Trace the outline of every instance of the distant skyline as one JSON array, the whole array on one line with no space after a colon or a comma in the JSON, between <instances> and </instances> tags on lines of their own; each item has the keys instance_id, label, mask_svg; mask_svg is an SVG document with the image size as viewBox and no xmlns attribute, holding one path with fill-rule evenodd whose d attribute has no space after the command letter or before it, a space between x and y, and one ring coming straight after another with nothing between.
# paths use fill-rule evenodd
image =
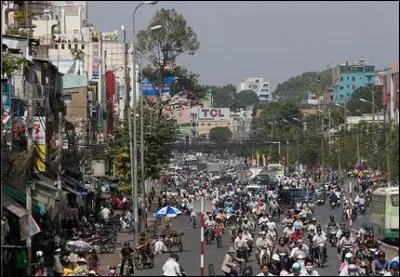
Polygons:
<instances>
[{"instance_id":1,"label":"distant skyline","mask_svg":"<svg viewBox=\"0 0 400 277\"><path fill-rule=\"evenodd\" d=\"M162 8L173 9L184 16L188 24L197 34L200 41L200 50L193 56L180 56L176 61L199 75L201 84L214 85L237 84L247 77L261 77L270 82L273 88L283 81L308 71L318 71L326 69L328 65L348 62L356 62L362 58L368 63L376 65L376 69L388 67L399 61L399 5L398 1L356 2L251 2L226 2L210 1L206 2L190 1L181 2L169 1L160 1L157 5L141 7L136 16L136 25L137 31L146 27L157 10ZM125 27L132 38L132 13L139 1L111 1L105 2L89 1L88 6L89 20L98 31L109 32L120 29L121 24Z\"/></svg>"}]
</instances>

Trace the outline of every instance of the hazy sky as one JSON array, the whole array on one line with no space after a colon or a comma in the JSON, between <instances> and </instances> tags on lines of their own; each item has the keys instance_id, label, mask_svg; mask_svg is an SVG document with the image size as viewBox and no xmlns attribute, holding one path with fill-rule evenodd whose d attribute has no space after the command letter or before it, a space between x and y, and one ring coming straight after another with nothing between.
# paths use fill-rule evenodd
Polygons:
<instances>
[{"instance_id":1,"label":"hazy sky","mask_svg":"<svg viewBox=\"0 0 400 277\"><path fill-rule=\"evenodd\" d=\"M274 87L279 83L304 72L322 70L332 63L341 63L347 61L357 61L362 58L380 68L389 66L399 60L399 5L398 1L374 2L253 2L206 2L188 1L182 2L160 1L156 6L141 6L136 15L136 29L140 30L147 26L156 10L162 8L172 8L184 16L188 24L197 34L200 41L200 49L195 56L178 57L178 62L186 66L192 71L200 74L201 84L220 85L231 83L236 85L246 77L263 76ZM132 12L139 1L89 1L89 19L97 30L106 32L120 29L121 24L125 25L131 35L132 29Z\"/></svg>"}]
</instances>

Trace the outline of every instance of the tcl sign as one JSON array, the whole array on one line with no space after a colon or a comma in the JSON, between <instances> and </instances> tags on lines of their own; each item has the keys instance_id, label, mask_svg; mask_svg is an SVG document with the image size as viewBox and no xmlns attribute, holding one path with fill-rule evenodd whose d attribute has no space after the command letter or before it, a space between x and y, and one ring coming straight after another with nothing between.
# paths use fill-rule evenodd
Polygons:
<instances>
[{"instance_id":1,"label":"tcl sign","mask_svg":"<svg viewBox=\"0 0 400 277\"><path fill-rule=\"evenodd\" d=\"M201 120L208 120L221 121L225 121L229 120L230 114L230 109L228 108L200 108L198 111L198 119Z\"/></svg>"}]
</instances>

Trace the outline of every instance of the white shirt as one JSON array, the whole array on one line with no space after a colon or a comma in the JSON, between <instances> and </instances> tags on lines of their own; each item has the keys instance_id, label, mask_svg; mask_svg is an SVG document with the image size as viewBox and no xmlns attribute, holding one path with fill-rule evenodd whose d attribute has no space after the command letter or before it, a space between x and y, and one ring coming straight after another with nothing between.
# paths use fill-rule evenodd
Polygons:
<instances>
[{"instance_id":1,"label":"white shirt","mask_svg":"<svg viewBox=\"0 0 400 277\"><path fill-rule=\"evenodd\" d=\"M311 274L310 272L309 274L306 270L302 270L300 275L303 276L320 276L318 272L316 270L312 270Z\"/></svg>"},{"instance_id":2,"label":"white shirt","mask_svg":"<svg viewBox=\"0 0 400 277\"><path fill-rule=\"evenodd\" d=\"M318 234L314 235L312 240L314 245L325 244L325 243L327 239L325 235L323 234L319 235Z\"/></svg>"},{"instance_id":3,"label":"white shirt","mask_svg":"<svg viewBox=\"0 0 400 277\"><path fill-rule=\"evenodd\" d=\"M237 250L241 247L246 247L247 249L247 241L245 237L243 235L241 239L238 236L235 240L234 244L235 250Z\"/></svg>"},{"instance_id":4,"label":"white shirt","mask_svg":"<svg viewBox=\"0 0 400 277\"><path fill-rule=\"evenodd\" d=\"M274 275L270 273L266 274L268 275L263 275L265 274L261 272L262 273L260 273L255 276L277 276L275 275Z\"/></svg>"},{"instance_id":5,"label":"white shirt","mask_svg":"<svg viewBox=\"0 0 400 277\"><path fill-rule=\"evenodd\" d=\"M165 263L163 266L162 271L163 269L163 275L166 276L181 276L180 268L178 263L172 258L169 258Z\"/></svg>"},{"instance_id":6,"label":"white shirt","mask_svg":"<svg viewBox=\"0 0 400 277\"><path fill-rule=\"evenodd\" d=\"M271 230L276 230L276 223L271 221L270 220L267 224L268 229Z\"/></svg>"},{"instance_id":7,"label":"white shirt","mask_svg":"<svg viewBox=\"0 0 400 277\"><path fill-rule=\"evenodd\" d=\"M365 206L365 199L363 198L359 198L359 205L361 206Z\"/></svg>"},{"instance_id":8,"label":"white shirt","mask_svg":"<svg viewBox=\"0 0 400 277\"><path fill-rule=\"evenodd\" d=\"M296 246L297 247L293 248L290 254L291 259L292 258L295 258L297 256L298 252L302 251L303 252L308 256L309 251L308 246L303 243L302 248L300 249Z\"/></svg>"}]
</instances>

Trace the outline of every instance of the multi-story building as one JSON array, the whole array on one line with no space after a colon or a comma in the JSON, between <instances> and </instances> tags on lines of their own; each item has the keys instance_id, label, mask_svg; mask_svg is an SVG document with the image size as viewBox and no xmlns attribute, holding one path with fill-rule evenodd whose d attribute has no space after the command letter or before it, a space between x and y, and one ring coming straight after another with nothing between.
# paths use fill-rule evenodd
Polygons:
<instances>
[{"instance_id":1,"label":"multi-story building","mask_svg":"<svg viewBox=\"0 0 400 277\"><path fill-rule=\"evenodd\" d=\"M241 91L246 90L250 90L254 91L257 95L260 101L270 101L272 97L271 94L269 81L263 81L265 80L261 77L249 77L244 80L244 82L240 82L237 88L237 92L239 93Z\"/></svg>"},{"instance_id":2,"label":"multi-story building","mask_svg":"<svg viewBox=\"0 0 400 277\"><path fill-rule=\"evenodd\" d=\"M399 123L399 63L391 65L391 67L377 74L377 85L382 86L383 100L382 102L384 107L384 113L386 122Z\"/></svg>"},{"instance_id":3,"label":"multi-story building","mask_svg":"<svg viewBox=\"0 0 400 277\"><path fill-rule=\"evenodd\" d=\"M353 92L357 89L366 85L375 83L375 66L366 64L364 60L361 60L357 63L349 64L348 62L335 66L332 71L332 79L333 83L332 87L333 93L333 102L339 104L347 102L351 97Z\"/></svg>"}]
</instances>

